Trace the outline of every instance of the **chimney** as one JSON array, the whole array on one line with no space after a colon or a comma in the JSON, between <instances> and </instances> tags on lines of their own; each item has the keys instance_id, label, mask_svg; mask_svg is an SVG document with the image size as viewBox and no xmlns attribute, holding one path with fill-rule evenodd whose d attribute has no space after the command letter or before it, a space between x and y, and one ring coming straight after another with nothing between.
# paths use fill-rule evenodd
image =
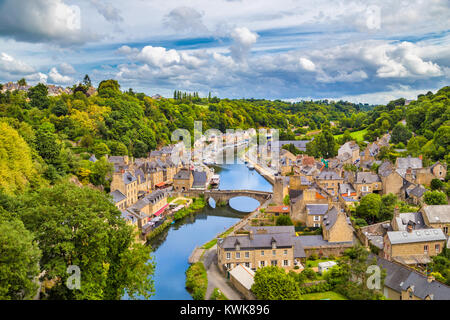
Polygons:
<instances>
[{"instance_id":1,"label":"chimney","mask_svg":"<svg viewBox=\"0 0 450 320\"><path fill-rule=\"evenodd\" d=\"M252 230L250 230L249 235L249 239L252 240L254 239L254 231Z\"/></svg>"}]
</instances>

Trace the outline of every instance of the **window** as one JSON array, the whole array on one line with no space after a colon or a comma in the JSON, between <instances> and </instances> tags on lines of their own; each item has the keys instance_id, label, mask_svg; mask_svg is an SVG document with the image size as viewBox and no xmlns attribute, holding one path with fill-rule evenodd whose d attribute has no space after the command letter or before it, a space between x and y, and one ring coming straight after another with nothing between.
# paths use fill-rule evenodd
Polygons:
<instances>
[{"instance_id":1,"label":"window","mask_svg":"<svg viewBox=\"0 0 450 320\"><path fill-rule=\"evenodd\" d=\"M314 216L314 221L320 221L320 216Z\"/></svg>"},{"instance_id":2,"label":"window","mask_svg":"<svg viewBox=\"0 0 450 320\"><path fill-rule=\"evenodd\" d=\"M245 252L245 258L249 258L249 252Z\"/></svg>"},{"instance_id":3,"label":"window","mask_svg":"<svg viewBox=\"0 0 450 320\"><path fill-rule=\"evenodd\" d=\"M260 261L260 267L264 267L265 265L265 261Z\"/></svg>"},{"instance_id":4,"label":"window","mask_svg":"<svg viewBox=\"0 0 450 320\"><path fill-rule=\"evenodd\" d=\"M441 252L440 251L440 244L436 244L435 247L436 254L437 253Z\"/></svg>"},{"instance_id":5,"label":"window","mask_svg":"<svg viewBox=\"0 0 450 320\"><path fill-rule=\"evenodd\" d=\"M443 227L443 232L446 234L448 234L448 227L444 226L446 227Z\"/></svg>"},{"instance_id":6,"label":"window","mask_svg":"<svg viewBox=\"0 0 450 320\"><path fill-rule=\"evenodd\" d=\"M230 259L231 257L231 253L226 253L226 259Z\"/></svg>"},{"instance_id":7,"label":"window","mask_svg":"<svg viewBox=\"0 0 450 320\"><path fill-rule=\"evenodd\" d=\"M272 266L277 266L277 260L272 260L271 263Z\"/></svg>"},{"instance_id":8,"label":"window","mask_svg":"<svg viewBox=\"0 0 450 320\"><path fill-rule=\"evenodd\" d=\"M289 266L289 261L287 260L283 260L283 266Z\"/></svg>"},{"instance_id":9,"label":"window","mask_svg":"<svg viewBox=\"0 0 450 320\"><path fill-rule=\"evenodd\" d=\"M320 227L320 224L316 223L314 223L314 227L316 228Z\"/></svg>"},{"instance_id":10,"label":"window","mask_svg":"<svg viewBox=\"0 0 450 320\"><path fill-rule=\"evenodd\" d=\"M289 250L284 250L284 255L287 255L288 251Z\"/></svg>"},{"instance_id":11,"label":"window","mask_svg":"<svg viewBox=\"0 0 450 320\"><path fill-rule=\"evenodd\" d=\"M261 256L264 256L264 251L261 251Z\"/></svg>"},{"instance_id":12,"label":"window","mask_svg":"<svg viewBox=\"0 0 450 320\"><path fill-rule=\"evenodd\" d=\"M250 268L250 264L251 263L247 262L245 263L245 267Z\"/></svg>"},{"instance_id":13,"label":"window","mask_svg":"<svg viewBox=\"0 0 450 320\"><path fill-rule=\"evenodd\" d=\"M427 254L428 252L428 245L424 245L424 253Z\"/></svg>"},{"instance_id":14,"label":"window","mask_svg":"<svg viewBox=\"0 0 450 320\"><path fill-rule=\"evenodd\" d=\"M275 255L276 255L276 250L272 250L272 254Z\"/></svg>"},{"instance_id":15,"label":"window","mask_svg":"<svg viewBox=\"0 0 450 320\"><path fill-rule=\"evenodd\" d=\"M226 266L227 269L230 269L231 266L230 263L227 263Z\"/></svg>"},{"instance_id":16,"label":"window","mask_svg":"<svg viewBox=\"0 0 450 320\"><path fill-rule=\"evenodd\" d=\"M238 251L236 254L236 259L240 259L240 254Z\"/></svg>"},{"instance_id":17,"label":"window","mask_svg":"<svg viewBox=\"0 0 450 320\"><path fill-rule=\"evenodd\" d=\"M361 192L365 192L369 191L369 190L368 186L362 186L361 190L363 191Z\"/></svg>"}]
</instances>

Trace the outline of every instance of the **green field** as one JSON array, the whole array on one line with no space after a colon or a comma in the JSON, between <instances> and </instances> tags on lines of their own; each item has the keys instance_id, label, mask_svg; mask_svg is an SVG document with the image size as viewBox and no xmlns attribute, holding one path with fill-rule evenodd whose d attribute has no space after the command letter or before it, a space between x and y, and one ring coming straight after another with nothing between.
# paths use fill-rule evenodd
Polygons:
<instances>
[{"instance_id":1,"label":"green field","mask_svg":"<svg viewBox=\"0 0 450 320\"><path fill-rule=\"evenodd\" d=\"M362 141L364 140L363 136L367 133L367 129L362 130L349 133L352 137L353 138L358 141ZM339 134L341 135L334 135L335 139L337 139L343 136L343 134Z\"/></svg>"},{"instance_id":2,"label":"green field","mask_svg":"<svg viewBox=\"0 0 450 320\"><path fill-rule=\"evenodd\" d=\"M326 292L321 292L317 293L305 294L301 296L302 300L346 300L348 299L344 296L338 293L332 291L328 291Z\"/></svg>"}]
</instances>

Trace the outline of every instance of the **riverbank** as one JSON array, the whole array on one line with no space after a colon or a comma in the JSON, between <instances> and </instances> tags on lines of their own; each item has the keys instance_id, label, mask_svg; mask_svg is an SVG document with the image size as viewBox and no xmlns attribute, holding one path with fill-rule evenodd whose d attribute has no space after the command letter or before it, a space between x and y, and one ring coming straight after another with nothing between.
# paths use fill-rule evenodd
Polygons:
<instances>
[{"instance_id":1,"label":"riverbank","mask_svg":"<svg viewBox=\"0 0 450 320\"><path fill-rule=\"evenodd\" d=\"M273 185L274 185L275 180L275 176L273 170L266 168L265 168L258 163L257 161L252 161L246 154L243 159L252 165L253 165L255 170L263 177L269 182Z\"/></svg>"},{"instance_id":2,"label":"riverbank","mask_svg":"<svg viewBox=\"0 0 450 320\"><path fill-rule=\"evenodd\" d=\"M150 241L172 225L175 222L182 219L190 214L194 214L198 212L206 206L206 202L203 198L199 197L200 198L193 198L189 199L186 207L176 212L171 216L167 217L163 224L162 224L150 232L146 236L146 241ZM177 201L178 198L171 201Z\"/></svg>"}]
</instances>

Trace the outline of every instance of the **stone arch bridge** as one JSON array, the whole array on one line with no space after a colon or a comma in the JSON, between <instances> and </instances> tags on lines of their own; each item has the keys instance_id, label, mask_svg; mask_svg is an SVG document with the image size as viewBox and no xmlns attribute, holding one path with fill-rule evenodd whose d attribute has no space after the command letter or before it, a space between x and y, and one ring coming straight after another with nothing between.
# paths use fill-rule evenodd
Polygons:
<instances>
[{"instance_id":1,"label":"stone arch bridge","mask_svg":"<svg viewBox=\"0 0 450 320\"><path fill-rule=\"evenodd\" d=\"M182 192L180 192L184 195L190 197L197 197L203 194L205 199L208 203L210 198L214 200L216 204L220 203L224 203L229 204L229 200L236 197L249 197L259 201L261 205L272 197L273 193L271 192L251 190L191 190Z\"/></svg>"}]
</instances>

